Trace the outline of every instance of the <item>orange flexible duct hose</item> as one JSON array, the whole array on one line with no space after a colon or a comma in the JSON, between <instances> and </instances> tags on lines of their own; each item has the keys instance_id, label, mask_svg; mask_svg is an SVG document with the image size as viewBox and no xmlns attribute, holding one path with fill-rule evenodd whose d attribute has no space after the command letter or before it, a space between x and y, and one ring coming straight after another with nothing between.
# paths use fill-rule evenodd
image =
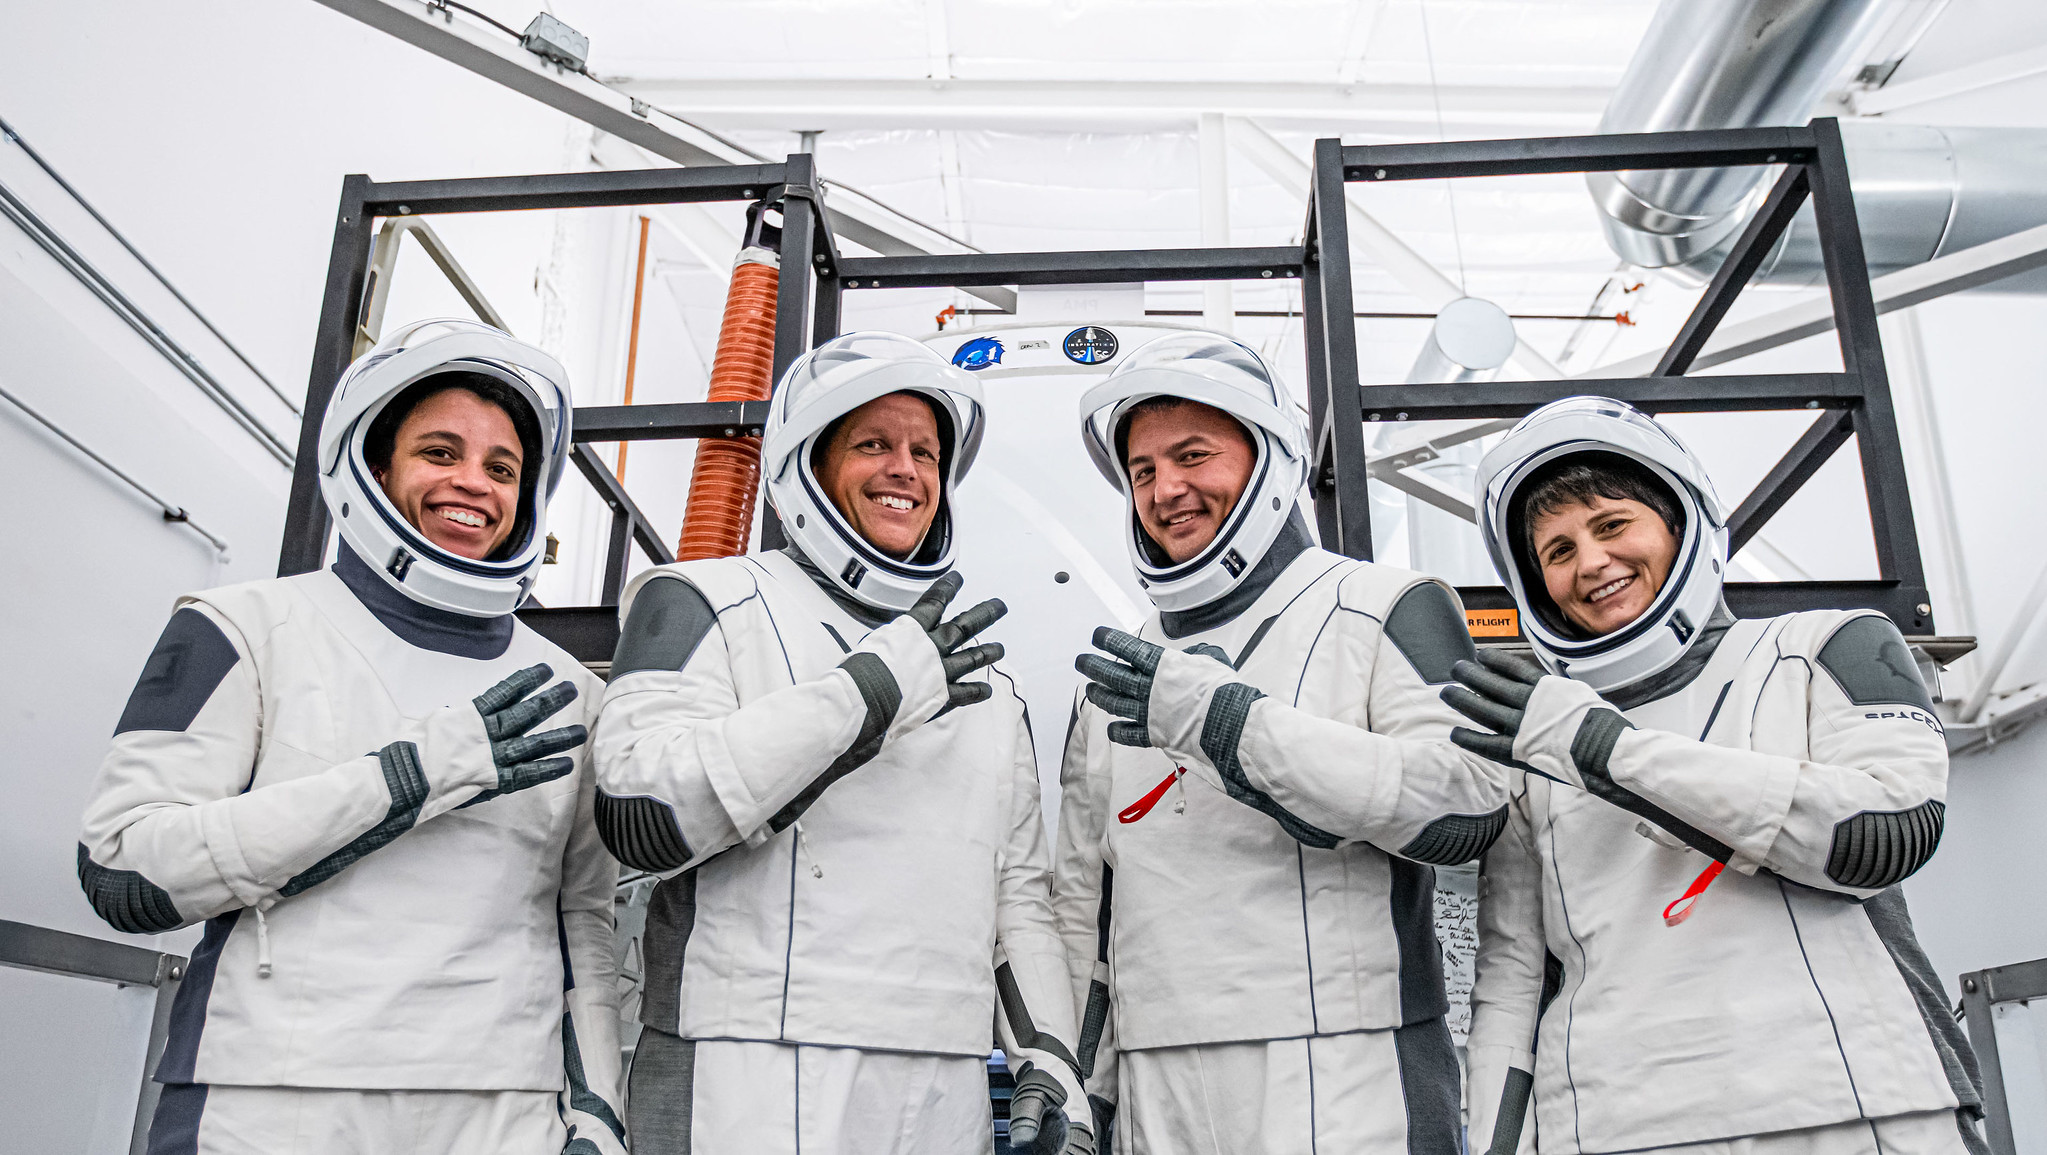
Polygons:
<instances>
[{"instance_id":1,"label":"orange flexible duct hose","mask_svg":"<svg viewBox=\"0 0 2047 1155\"><path fill-rule=\"evenodd\" d=\"M747 548L759 486L760 437L703 438L698 444L676 559L682 561L743 554ZM743 249L733 271L706 400L714 402L766 400L771 394L779 262L774 254L762 248Z\"/></svg>"}]
</instances>

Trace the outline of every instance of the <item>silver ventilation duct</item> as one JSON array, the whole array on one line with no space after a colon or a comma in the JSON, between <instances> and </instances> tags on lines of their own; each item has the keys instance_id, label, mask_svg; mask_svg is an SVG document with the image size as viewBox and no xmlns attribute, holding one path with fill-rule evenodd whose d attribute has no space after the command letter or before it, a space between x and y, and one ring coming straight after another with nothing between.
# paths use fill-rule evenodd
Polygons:
<instances>
[{"instance_id":1,"label":"silver ventilation duct","mask_svg":"<svg viewBox=\"0 0 2047 1155\"><path fill-rule=\"evenodd\" d=\"M1842 122L1843 142L1871 275L1882 275L2047 223L2047 129L1938 127L1862 120ZM1816 227L1809 207L1798 215L1754 277L1754 283L1787 286L1821 285L1825 279ZM2039 292L2047 287L2047 272L2035 271L1982 286L1993 291ZM1726 245L1697 274L1709 278Z\"/></svg>"},{"instance_id":2,"label":"silver ventilation duct","mask_svg":"<svg viewBox=\"0 0 2047 1155\"><path fill-rule=\"evenodd\" d=\"M1601 132L1624 133L1802 124L1866 39L1886 0L1664 0L1601 120ZM1841 126L1870 272L1880 275L2047 222L2047 130L1951 128L1850 119ZM1703 283L1711 276L1774 179L1772 169L1748 167L1587 174L1610 246L1625 260ZM1751 283L1786 285L1818 284L1825 276L1809 207L1793 223ZM2037 290L2047 278L2036 274L1997 282L1998 290Z\"/></svg>"},{"instance_id":3,"label":"silver ventilation duct","mask_svg":"<svg viewBox=\"0 0 2047 1155\"><path fill-rule=\"evenodd\" d=\"M1601 133L1634 133L1802 124L1827 85L1844 69L1883 0L1663 0L1599 123ZM1623 259L1643 267L1662 268L1692 263L1729 240L1742 226L1767 169L1745 168L1650 170L1587 174L1588 185L1603 214L1608 242Z\"/></svg>"},{"instance_id":4,"label":"silver ventilation duct","mask_svg":"<svg viewBox=\"0 0 2047 1155\"><path fill-rule=\"evenodd\" d=\"M1407 378L1409 383L1458 383L1491 379L1510 357L1518 342L1511 316L1496 303L1478 298L1462 297L1443 305Z\"/></svg>"}]
</instances>

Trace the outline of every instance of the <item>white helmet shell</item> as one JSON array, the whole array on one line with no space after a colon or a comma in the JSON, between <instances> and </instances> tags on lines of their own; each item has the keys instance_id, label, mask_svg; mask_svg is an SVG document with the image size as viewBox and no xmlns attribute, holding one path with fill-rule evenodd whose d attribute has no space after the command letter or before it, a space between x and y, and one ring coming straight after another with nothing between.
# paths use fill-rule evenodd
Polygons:
<instances>
[{"instance_id":1,"label":"white helmet shell","mask_svg":"<svg viewBox=\"0 0 2047 1155\"><path fill-rule=\"evenodd\" d=\"M1079 401L1083 441L1098 470L1126 497L1126 545L1138 580L1158 609L1167 613L1195 608L1227 595L1254 568L1290 518L1308 470L1308 432L1300 408L1284 391L1255 352L1228 337L1202 331L1170 334L1147 342ZM1252 476L1216 537L1199 555L1183 563L1173 563L1144 531L1137 517L1130 479L1118 446L1119 431L1131 408L1148 398L1172 396L1212 406L1244 424L1258 452Z\"/></svg>"},{"instance_id":2,"label":"white helmet shell","mask_svg":"<svg viewBox=\"0 0 2047 1155\"><path fill-rule=\"evenodd\" d=\"M1522 633L1547 668L1603 691L1621 688L1667 669L1681 657L1720 603L1727 557L1726 513L1703 467L1685 445L1665 427L1621 400L1587 396L1562 399L1541 407L1516 424L1483 459L1477 472L1475 497L1481 533L1494 564L1520 610ZM1619 455L1641 464L1671 491L1684 522L1670 573L1649 608L1631 624L1601 636L1585 639L1565 620L1549 595L1523 539L1516 512L1519 490L1537 471L1563 457L1591 452Z\"/></svg>"},{"instance_id":3,"label":"white helmet shell","mask_svg":"<svg viewBox=\"0 0 2047 1155\"><path fill-rule=\"evenodd\" d=\"M899 334L873 331L846 334L826 342L792 363L775 392L763 436L762 457L769 499L781 520L785 534L847 595L880 611L907 612L931 584L951 570L955 559L954 492L976 458L984 430L984 403L979 384L922 343ZM944 418L940 506L921 546L907 560L882 552L850 525L822 489L811 467L815 441L834 421L873 400L895 392L912 392L929 400Z\"/></svg>"},{"instance_id":4,"label":"white helmet shell","mask_svg":"<svg viewBox=\"0 0 2047 1155\"><path fill-rule=\"evenodd\" d=\"M570 456L573 406L565 372L555 359L489 325L462 319L433 319L409 325L386 337L345 371L331 396L321 427L318 461L322 497L346 544L393 587L423 605L475 617L499 617L524 603L544 558L545 514ZM519 511L511 535L489 560L467 559L435 545L401 515L372 474L363 454L365 436L385 406L409 387L436 375L478 374L504 384L527 404L540 442L540 460L523 463Z\"/></svg>"}]
</instances>

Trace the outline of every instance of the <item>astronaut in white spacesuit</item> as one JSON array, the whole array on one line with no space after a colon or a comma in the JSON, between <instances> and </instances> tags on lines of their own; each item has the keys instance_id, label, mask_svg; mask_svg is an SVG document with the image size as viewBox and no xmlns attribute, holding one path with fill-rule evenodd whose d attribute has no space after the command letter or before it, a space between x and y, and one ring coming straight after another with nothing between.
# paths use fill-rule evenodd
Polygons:
<instances>
[{"instance_id":1,"label":"astronaut in white spacesuit","mask_svg":"<svg viewBox=\"0 0 2047 1155\"><path fill-rule=\"evenodd\" d=\"M542 560L546 509L568 458L572 408L564 374L553 358L481 323L437 320L398 331L348 369L326 409L319 445L320 487L342 541L332 569L181 597L123 712L84 817L77 872L92 906L119 931L149 934L206 922L171 1011L150 1155L557 1155L622 1154L612 903L618 870L593 826L594 781L582 746L602 685L514 617Z\"/></svg>"},{"instance_id":2,"label":"astronaut in white spacesuit","mask_svg":"<svg viewBox=\"0 0 2047 1155\"><path fill-rule=\"evenodd\" d=\"M1055 906L1084 1020L1080 1056L1099 1115L1114 1118L1116 1151L1240 1154L1383 1150L1448 1155L1458 1152L1459 1076L1433 919L1433 866L1468 862L1485 851L1505 819L1507 773L1447 741L1458 716L1437 698L1455 662L1474 653L1454 590L1420 574L1340 557L1313 546L1296 505L1310 456L1300 412L1252 351L1225 337L1191 332L1163 337L1141 348L1081 401L1084 441L1101 472L1124 495L1132 565L1158 610L1135 635L1104 628L1079 666L1093 680L1076 706L1065 749Z\"/></svg>"},{"instance_id":3,"label":"astronaut in white spacesuit","mask_svg":"<svg viewBox=\"0 0 2047 1155\"><path fill-rule=\"evenodd\" d=\"M1527 417L1483 460L1477 480L1481 530L1541 665L1495 653L1459 666L1445 697L1485 729L1458 729L1457 742L1516 768L1507 827L1483 862L1470 1064L1472 1145L1571 1153L1675 1149L1706 1154L1981 1152L1971 1121L1980 1111L1974 1060L1914 933L1898 883L1927 862L1940 838L1948 763L1943 735L1915 662L1893 622L1873 611L1806 611L1764 620L1732 619L1721 598L1727 543L1724 511L1697 460L1663 427L1621 402L1589 397L1554 402Z\"/></svg>"},{"instance_id":4,"label":"astronaut in white spacesuit","mask_svg":"<svg viewBox=\"0 0 2047 1155\"><path fill-rule=\"evenodd\" d=\"M793 545L784 551L659 566L635 579L622 598L623 632L595 734L599 829L624 864L665 876L649 904L642 1031L628 1083L637 1155L818 1153L940 1155L990 1150L993 1133L986 1063L997 1038L1018 1081L1010 1112L1012 1142L1069 1155L1092 1155L1094 1145L1072 1050L1075 1034L1063 952L1049 913L1049 865L1028 716L992 645L969 642L1005 612L992 600L941 621L957 589L953 489L972 464L983 432L979 385L917 341L887 333L855 333L830 340L791 366L775 393L762 446L768 492Z\"/></svg>"}]
</instances>

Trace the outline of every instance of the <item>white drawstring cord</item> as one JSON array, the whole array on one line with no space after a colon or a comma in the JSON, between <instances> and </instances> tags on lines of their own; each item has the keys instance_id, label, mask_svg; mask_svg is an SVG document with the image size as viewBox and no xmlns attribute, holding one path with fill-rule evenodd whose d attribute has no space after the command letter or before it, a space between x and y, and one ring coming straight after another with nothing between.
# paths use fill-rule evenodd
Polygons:
<instances>
[{"instance_id":1,"label":"white drawstring cord","mask_svg":"<svg viewBox=\"0 0 2047 1155\"><path fill-rule=\"evenodd\" d=\"M264 908L260 904L254 908L257 922L257 942L258 946L257 973L260 978L270 978L273 969L270 942Z\"/></svg>"},{"instance_id":2,"label":"white drawstring cord","mask_svg":"<svg viewBox=\"0 0 2047 1155\"><path fill-rule=\"evenodd\" d=\"M814 853L809 847L802 823L800 819L794 823L796 846L796 853L800 855L808 855L812 861L812 872L814 877L819 879L823 878L823 871Z\"/></svg>"}]
</instances>

